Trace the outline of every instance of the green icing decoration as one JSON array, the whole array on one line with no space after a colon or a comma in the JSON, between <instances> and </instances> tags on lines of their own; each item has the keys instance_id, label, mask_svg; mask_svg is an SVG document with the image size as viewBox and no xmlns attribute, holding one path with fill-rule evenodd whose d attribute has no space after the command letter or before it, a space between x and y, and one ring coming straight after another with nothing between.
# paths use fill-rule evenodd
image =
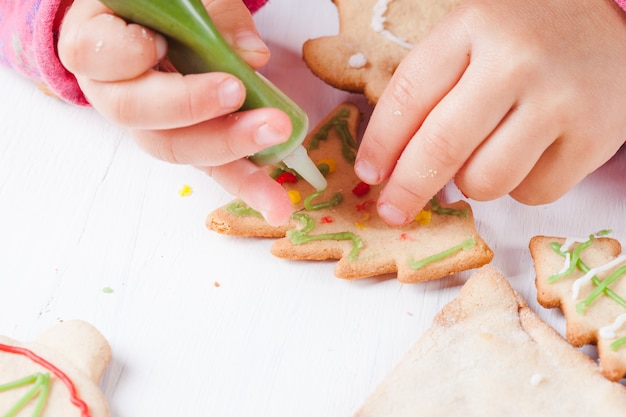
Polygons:
<instances>
[{"instance_id":1,"label":"green icing decoration","mask_svg":"<svg viewBox=\"0 0 626 417\"><path fill-rule=\"evenodd\" d=\"M625 345L626 345L626 337L622 337L613 342L610 346L611 350L615 351L616 350Z\"/></svg>"},{"instance_id":2,"label":"green icing decoration","mask_svg":"<svg viewBox=\"0 0 626 417\"><path fill-rule=\"evenodd\" d=\"M254 216L255 217L263 218L261 214L257 211L253 209L240 200L236 200L226 206L225 210L234 215L242 217Z\"/></svg>"},{"instance_id":3,"label":"green icing decoration","mask_svg":"<svg viewBox=\"0 0 626 417\"><path fill-rule=\"evenodd\" d=\"M331 128L334 128L341 138L342 146L342 155L347 162L354 164L356 156L357 143L349 131L347 119L349 117L350 113L349 109L344 107L324 125L319 130L316 134L311 137L308 146L309 151L318 148L321 140L326 140L329 132Z\"/></svg>"},{"instance_id":4,"label":"green icing decoration","mask_svg":"<svg viewBox=\"0 0 626 417\"><path fill-rule=\"evenodd\" d=\"M303 203L305 208L310 211L324 209L337 206L343 201L343 196L341 192L337 192L331 196L330 200L314 204L311 202L326 190L322 190L313 193L306 197Z\"/></svg>"},{"instance_id":5,"label":"green icing decoration","mask_svg":"<svg viewBox=\"0 0 626 417\"><path fill-rule=\"evenodd\" d=\"M363 245L363 242L359 236L351 232L343 232L314 235L310 235L310 232L315 228L315 222L309 215L301 213L295 213L291 216L303 225L303 229L292 229L287 231L286 235L294 245L300 245L311 241L326 240L351 240L353 243L353 247L349 255L349 259L352 260L356 259Z\"/></svg>"},{"instance_id":6,"label":"green icing decoration","mask_svg":"<svg viewBox=\"0 0 626 417\"><path fill-rule=\"evenodd\" d=\"M29 385L33 386L19 399L17 403L6 412L2 417L14 417L31 401L36 398L37 400L31 417L40 417L48 397L50 386L50 373L36 373L15 381L0 385L0 393L6 391L23 387Z\"/></svg>"},{"instance_id":7,"label":"green icing decoration","mask_svg":"<svg viewBox=\"0 0 626 417\"><path fill-rule=\"evenodd\" d=\"M590 306L597 297L608 289L608 286L626 273L626 264L617 269L607 277L596 284L594 281L596 288L581 302L577 303L576 308L577 312L582 315L586 307Z\"/></svg>"},{"instance_id":8,"label":"green icing decoration","mask_svg":"<svg viewBox=\"0 0 626 417\"><path fill-rule=\"evenodd\" d=\"M447 208L441 207L441 206L436 196L434 196L430 201L432 211L438 214L445 215L454 215L462 217L467 217L468 213L467 209L458 210L458 209Z\"/></svg>"},{"instance_id":9,"label":"green icing decoration","mask_svg":"<svg viewBox=\"0 0 626 417\"><path fill-rule=\"evenodd\" d=\"M594 235L590 235L588 240L577 245L575 249L571 253L570 263L567 270L550 276L547 280L548 283L553 283L560 279L573 273L575 269L579 263L580 259L580 253L592 244L594 239ZM565 253L561 252L561 245L557 242L553 242L551 246L553 250L562 255L565 256Z\"/></svg>"},{"instance_id":10,"label":"green icing decoration","mask_svg":"<svg viewBox=\"0 0 626 417\"><path fill-rule=\"evenodd\" d=\"M580 258L580 250L576 257L576 262L573 262L574 255L572 252L571 257L572 259L570 264L570 268L573 273L573 268L576 267L585 274L591 270ZM606 287L604 290L604 294L624 308L626 308L626 301L611 289ZM552 249L557 253L565 257L565 253L560 250L561 246L558 242L552 242L551 245ZM592 279L592 283L597 286L602 282L598 277L594 276ZM578 247L588 242L583 242L576 247L575 252ZM548 282L553 282L556 280L550 281L551 276L548 280ZM599 233L598 236L602 236Z\"/></svg>"},{"instance_id":11,"label":"green icing decoration","mask_svg":"<svg viewBox=\"0 0 626 417\"><path fill-rule=\"evenodd\" d=\"M427 265L438 261L454 254L463 250L467 250L472 248L476 245L476 241L472 236L458 245L452 247L446 250L436 254L430 256L418 261L411 262L411 269L419 269Z\"/></svg>"},{"instance_id":12,"label":"green icing decoration","mask_svg":"<svg viewBox=\"0 0 626 417\"><path fill-rule=\"evenodd\" d=\"M583 315L585 308L589 307L602 293L614 301L622 307L626 309L626 301L607 286L626 274L626 264L616 270L602 281L597 276L593 276L591 280L596 287L585 299L576 304L576 310L578 314ZM578 244L574 250L570 252L570 264L567 270L561 273L555 274L548 278L548 282L552 283L570 274L577 268L585 274L591 270L580 258L580 253L586 248L590 246L594 239L594 235L590 235L589 240ZM611 350L615 351L626 344L626 337L623 337L613 342L610 346ZM557 242L552 242L550 246L557 253L565 257L567 252L561 251L561 245ZM595 236L604 236L610 234L610 230L606 229L596 233Z\"/></svg>"}]
</instances>

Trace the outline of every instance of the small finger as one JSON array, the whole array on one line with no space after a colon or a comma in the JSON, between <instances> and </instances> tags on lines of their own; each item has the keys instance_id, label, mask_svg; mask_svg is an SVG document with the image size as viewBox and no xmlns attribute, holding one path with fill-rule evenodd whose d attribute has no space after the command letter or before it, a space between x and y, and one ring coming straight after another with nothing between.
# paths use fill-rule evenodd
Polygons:
<instances>
[{"instance_id":1,"label":"small finger","mask_svg":"<svg viewBox=\"0 0 626 417\"><path fill-rule=\"evenodd\" d=\"M233 114L179 129L134 131L133 134L139 145L150 154L157 158L168 162L201 166L220 166L248 156L274 145L287 141L291 133L291 122L287 115L278 109L270 108L266 108Z\"/></svg>"},{"instance_id":2,"label":"small finger","mask_svg":"<svg viewBox=\"0 0 626 417\"><path fill-rule=\"evenodd\" d=\"M268 61L270 57L270 50L259 35L250 12L243 1L221 0L214 0L212 1L204 1L208 12L222 36L231 46L248 64L257 69L265 65Z\"/></svg>"},{"instance_id":3,"label":"small finger","mask_svg":"<svg viewBox=\"0 0 626 417\"><path fill-rule=\"evenodd\" d=\"M586 154L581 154L571 143L558 138L551 146L546 149L528 174L516 188L510 192L511 197L524 204L531 205L547 204L555 201L581 181L599 165L595 160L588 159Z\"/></svg>"},{"instance_id":4,"label":"small finger","mask_svg":"<svg viewBox=\"0 0 626 417\"><path fill-rule=\"evenodd\" d=\"M559 135L559 127L550 120L549 113L537 108L536 106L524 104L513 108L498 127L491 134L474 152L455 177L455 182L457 186L466 196L479 201L493 200L509 193L519 185L533 168L543 153L556 139Z\"/></svg>"},{"instance_id":5,"label":"small finger","mask_svg":"<svg viewBox=\"0 0 626 417\"><path fill-rule=\"evenodd\" d=\"M122 19L114 15L112 11L96 0L76 0L64 18L58 43L58 51L61 62L71 72L77 75L100 81L115 81L135 78L157 64L167 53L167 44L164 37L140 25L128 24Z\"/></svg>"},{"instance_id":6,"label":"small finger","mask_svg":"<svg viewBox=\"0 0 626 417\"><path fill-rule=\"evenodd\" d=\"M441 25L436 26L430 34L416 46L399 65L385 90L377 103L364 134L355 163L355 169L358 176L364 181L371 184L377 184L388 178L405 147L414 134L418 130L428 114L458 81L469 64L470 41L454 23L447 24L445 19Z\"/></svg>"},{"instance_id":7,"label":"small finger","mask_svg":"<svg viewBox=\"0 0 626 417\"><path fill-rule=\"evenodd\" d=\"M379 210L386 221L392 224L403 224L409 222L430 199L453 178L474 152L503 120L514 103L516 93L513 89L499 88L497 77L483 63L472 63L457 84L435 107L427 117L420 128L405 148L379 198Z\"/></svg>"},{"instance_id":8,"label":"small finger","mask_svg":"<svg viewBox=\"0 0 626 417\"><path fill-rule=\"evenodd\" d=\"M258 167L248 160L243 159L217 167L198 167L210 176L228 192L239 197L252 208L261 213L267 222L274 227L286 224L289 220L293 211L293 205L284 188L267 174L264 168Z\"/></svg>"},{"instance_id":9,"label":"small finger","mask_svg":"<svg viewBox=\"0 0 626 417\"><path fill-rule=\"evenodd\" d=\"M246 91L241 81L231 75L223 73L212 73L183 75L175 73L150 70L140 77L133 80L114 83L99 82L90 79L78 78L79 83L92 105L106 118L127 128L140 129L170 129L191 125L230 113L238 109L244 103Z\"/></svg>"}]
</instances>

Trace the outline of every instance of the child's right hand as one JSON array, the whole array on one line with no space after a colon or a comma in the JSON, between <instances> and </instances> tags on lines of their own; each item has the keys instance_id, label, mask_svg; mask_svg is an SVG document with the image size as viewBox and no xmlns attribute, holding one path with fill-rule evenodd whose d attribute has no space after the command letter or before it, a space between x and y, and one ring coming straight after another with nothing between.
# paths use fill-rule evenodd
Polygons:
<instances>
[{"instance_id":1,"label":"child's right hand","mask_svg":"<svg viewBox=\"0 0 626 417\"><path fill-rule=\"evenodd\" d=\"M59 57L64 66L75 75L82 90L92 106L106 118L130 130L140 146L153 156L169 162L193 165L210 175L227 191L238 196L253 208L261 212L271 225L285 224L291 215L292 205L283 188L267 175L266 171L249 161L246 157L270 146L288 140L291 132L291 121L282 111L269 108L233 113L242 105L245 98L245 87L236 77L223 73L212 73L189 75L157 70L157 66L166 67L167 43L163 37L139 25L126 23L97 0L75 0L68 10L61 27L58 44ZM214 22L227 41L252 67L257 68L267 63L270 52L258 35L249 12L240 0L214 0L207 5L208 14L219 17Z\"/></svg>"}]
</instances>

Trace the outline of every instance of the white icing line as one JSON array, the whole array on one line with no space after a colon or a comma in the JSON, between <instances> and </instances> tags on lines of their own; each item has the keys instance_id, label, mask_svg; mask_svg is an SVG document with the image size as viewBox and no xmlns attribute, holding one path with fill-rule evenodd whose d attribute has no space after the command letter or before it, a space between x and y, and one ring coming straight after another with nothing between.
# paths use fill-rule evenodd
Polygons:
<instances>
[{"instance_id":1,"label":"white icing line","mask_svg":"<svg viewBox=\"0 0 626 417\"><path fill-rule=\"evenodd\" d=\"M591 269L583 276L577 279L573 284L572 291L574 300L578 297L579 292L582 285L590 281L597 274L605 271L610 269L626 260L626 255L622 255L607 263L603 265Z\"/></svg>"},{"instance_id":2,"label":"white icing line","mask_svg":"<svg viewBox=\"0 0 626 417\"><path fill-rule=\"evenodd\" d=\"M566 251L564 264L562 267L557 273L556 275L558 275L563 273L569 269L571 262L571 255L568 251L567 253Z\"/></svg>"},{"instance_id":3,"label":"white icing line","mask_svg":"<svg viewBox=\"0 0 626 417\"><path fill-rule=\"evenodd\" d=\"M569 251L575 243L583 243L587 242L590 238L567 237L560 248L560 250L563 252Z\"/></svg>"},{"instance_id":4,"label":"white icing line","mask_svg":"<svg viewBox=\"0 0 626 417\"><path fill-rule=\"evenodd\" d=\"M412 49L413 45L402 38L393 34L390 30L385 29L385 25L386 19L385 15L387 11L388 5L392 0L378 0L373 7L373 15L371 21L371 26L373 30L380 34L384 36L391 41L406 49Z\"/></svg>"},{"instance_id":5,"label":"white icing line","mask_svg":"<svg viewBox=\"0 0 626 417\"><path fill-rule=\"evenodd\" d=\"M622 313L622 314L618 316L612 324L602 327L599 331L599 337L603 339L612 339L616 337L615 331L623 325L626 321L626 313Z\"/></svg>"},{"instance_id":6,"label":"white icing line","mask_svg":"<svg viewBox=\"0 0 626 417\"><path fill-rule=\"evenodd\" d=\"M589 240L589 238L567 237L563 243L560 248L561 253L566 253L563 267L557 272L557 275L565 272L570 266L571 259L571 255L569 252L576 243L583 243Z\"/></svg>"}]
</instances>

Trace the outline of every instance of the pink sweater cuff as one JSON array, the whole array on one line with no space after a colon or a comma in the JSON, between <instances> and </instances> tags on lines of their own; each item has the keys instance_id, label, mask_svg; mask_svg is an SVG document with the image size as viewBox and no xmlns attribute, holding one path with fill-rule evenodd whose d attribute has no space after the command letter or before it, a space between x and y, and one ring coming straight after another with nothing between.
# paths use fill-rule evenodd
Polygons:
<instances>
[{"instance_id":1,"label":"pink sweater cuff","mask_svg":"<svg viewBox=\"0 0 626 417\"><path fill-rule=\"evenodd\" d=\"M58 57L56 47L58 35L58 28L55 27L55 20L60 3L60 0L50 0L46 1L42 1L37 17L38 21L34 24L33 41L34 54L40 71L41 81L47 85L53 92L61 98L72 103L85 106L89 104L82 92L75 78L61 63Z\"/></svg>"},{"instance_id":2,"label":"pink sweater cuff","mask_svg":"<svg viewBox=\"0 0 626 417\"><path fill-rule=\"evenodd\" d=\"M85 106L89 104L81 90L74 75L65 69L58 57L56 47L58 35L58 29L55 25L55 19L62 0L47 0L41 1L33 27L32 40L33 55L39 72L40 81L46 85L54 94L67 101L79 105ZM246 6L254 13L265 4L268 0L245 0ZM36 78L33 73L29 76Z\"/></svg>"}]
</instances>

